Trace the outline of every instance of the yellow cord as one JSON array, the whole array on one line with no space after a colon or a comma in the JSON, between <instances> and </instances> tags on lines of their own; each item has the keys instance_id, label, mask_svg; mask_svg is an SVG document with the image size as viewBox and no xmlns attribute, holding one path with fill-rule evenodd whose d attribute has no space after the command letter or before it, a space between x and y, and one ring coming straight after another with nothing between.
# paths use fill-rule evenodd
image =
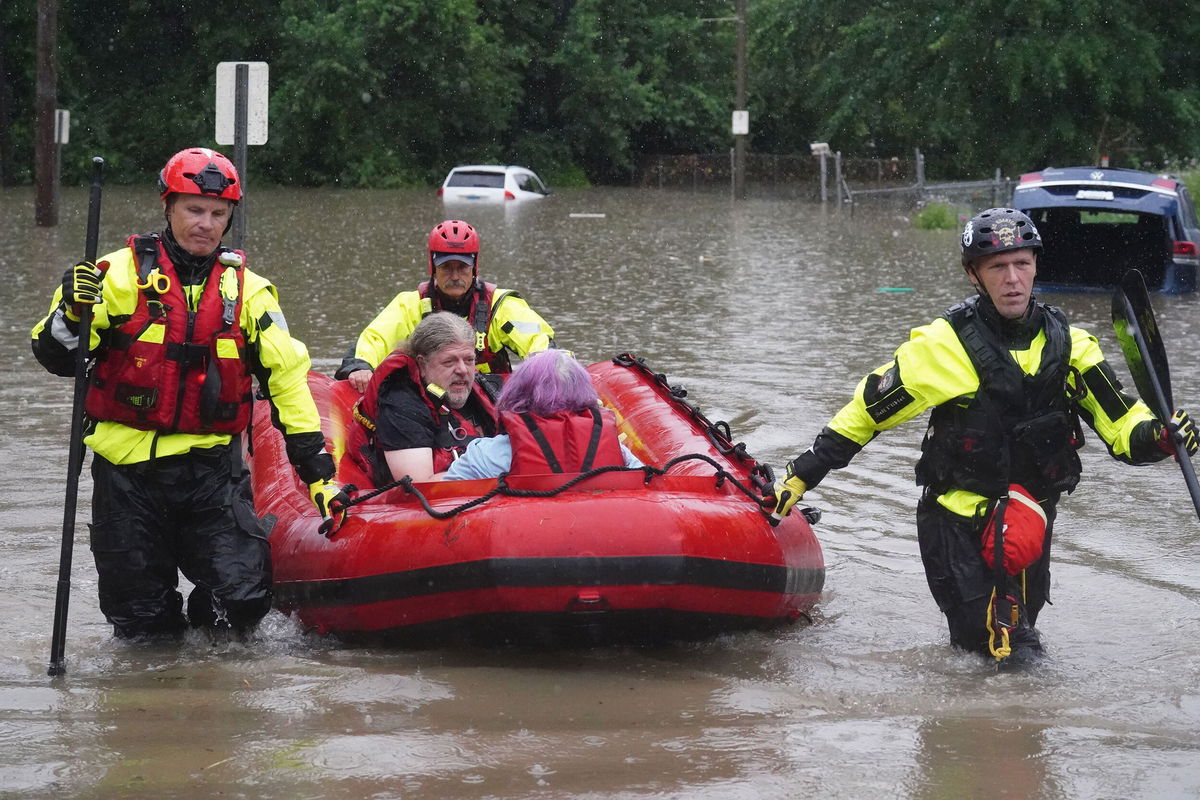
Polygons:
<instances>
[{"instance_id":1,"label":"yellow cord","mask_svg":"<svg viewBox=\"0 0 1200 800\"><path fill-rule=\"evenodd\" d=\"M1002 660L1011 655L1011 648L1009 642L1008 629L995 624L994 613L996 593L994 588L988 603L987 620L987 628L989 632L989 650L993 657L998 661ZM999 628L1000 646L996 645L997 635L997 628Z\"/></svg>"}]
</instances>

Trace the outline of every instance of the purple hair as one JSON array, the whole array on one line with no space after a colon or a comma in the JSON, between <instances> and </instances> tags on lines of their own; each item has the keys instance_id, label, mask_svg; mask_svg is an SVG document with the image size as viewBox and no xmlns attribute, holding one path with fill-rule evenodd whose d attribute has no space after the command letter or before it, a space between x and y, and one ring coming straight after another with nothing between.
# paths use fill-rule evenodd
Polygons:
<instances>
[{"instance_id":1,"label":"purple hair","mask_svg":"<svg viewBox=\"0 0 1200 800\"><path fill-rule=\"evenodd\" d=\"M514 369L513 373L506 381L496 403L497 411L527 412L540 416L548 416L559 411L579 412L597 404L598 397L589 373L567 350L551 349L532 354Z\"/></svg>"}]
</instances>

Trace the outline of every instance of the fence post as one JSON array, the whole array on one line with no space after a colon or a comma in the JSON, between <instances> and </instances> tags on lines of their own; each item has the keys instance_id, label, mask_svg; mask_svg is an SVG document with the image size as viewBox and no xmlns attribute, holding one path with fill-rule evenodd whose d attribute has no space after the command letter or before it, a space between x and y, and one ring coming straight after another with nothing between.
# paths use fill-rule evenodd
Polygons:
<instances>
[{"instance_id":1,"label":"fence post","mask_svg":"<svg viewBox=\"0 0 1200 800\"><path fill-rule=\"evenodd\" d=\"M996 168L994 175L992 199L992 206L996 207L1000 204L1001 176L1001 168Z\"/></svg>"},{"instance_id":2,"label":"fence post","mask_svg":"<svg viewBox=\"0 0 1200 800\"><path fill-rule=\"evenodd\" d=\"M924 200L925 170L924 157L919 148L915 148L916 187L918 200Z\"/></svg>"},{"instance_id":3,"label":"fence post","mask_svg":"<svg viewBox=\"0 0 1200 800\"><path fill-rule=\"evenodd\" d=\"M828 199L827 186L827 157L826 152L822 151L819 156L820 160L820 192L822 205L826 204Z\"/></svg>"},{"instance_id":4,"label":"fence post","mask_svg":"<svg viewBox=\"0 0 1200 800\"><path fill-rule=\"evenodd\" d=\"M842 155L841 151L836 151L834 155L835 173L835 190L839 207L841 206L842 198L842 186L843 182L842 163Z\"/></svg>"}]
</instances>

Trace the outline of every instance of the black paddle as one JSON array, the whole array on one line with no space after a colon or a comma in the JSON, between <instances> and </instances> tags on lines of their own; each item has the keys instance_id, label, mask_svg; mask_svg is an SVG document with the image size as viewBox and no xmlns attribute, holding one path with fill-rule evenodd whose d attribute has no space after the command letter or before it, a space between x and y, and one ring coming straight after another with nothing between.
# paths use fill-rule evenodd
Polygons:
<instances>
[{"instance_id":1,"label":"black paddle","mask_svg":"<svg viewBox=\"0 0 1200 800\"><path fill-rule=\"evenodd\" d=\"M1141 397L1163 424L1170 429L1176 454L1198 517L1200 517L1200 484L1181 438L1175 435L1175 427L1170 421L1174 412L1167 357L1141 271L1134 269L1126 272L1119 287L1113 292L1112 311L1114 329L1135 384Z\"/></svg>"},{"instance_id":2,"label":"black paddle","mask_svg":"<svg viewBox=\"0 0 1200 800\"><path fill-rule=\"evenodd\" d=\"M78 487L83 458L83 410L87 384L87 369L92 309L90 304L81 304L69 449L68 470L59 569L48 675L53 676L65 675L64 649L70 586ZM84 259L91 264L95 262L98 244L102 180L104 161L101 157L94 157L89 203Z\"/></svg>"}]
</instances>

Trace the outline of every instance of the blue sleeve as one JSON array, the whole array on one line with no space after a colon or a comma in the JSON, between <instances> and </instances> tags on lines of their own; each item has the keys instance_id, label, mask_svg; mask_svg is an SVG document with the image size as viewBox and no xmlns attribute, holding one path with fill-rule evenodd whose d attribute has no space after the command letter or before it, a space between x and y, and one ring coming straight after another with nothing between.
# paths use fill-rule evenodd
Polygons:
<instances>
[{"instance_id":1,"label":"blue sleeve","mask_svg":"<svg viewBox=\"0 0 1200 800\"><path fill-rule=\"evenodd\" d=\"M494 478L509 470L512 460L511 444L506 434L493 437L475 439L469 442L463 455L453 462L444 476L442 480L464 480Z\"/></svg>"}]
</instances>

